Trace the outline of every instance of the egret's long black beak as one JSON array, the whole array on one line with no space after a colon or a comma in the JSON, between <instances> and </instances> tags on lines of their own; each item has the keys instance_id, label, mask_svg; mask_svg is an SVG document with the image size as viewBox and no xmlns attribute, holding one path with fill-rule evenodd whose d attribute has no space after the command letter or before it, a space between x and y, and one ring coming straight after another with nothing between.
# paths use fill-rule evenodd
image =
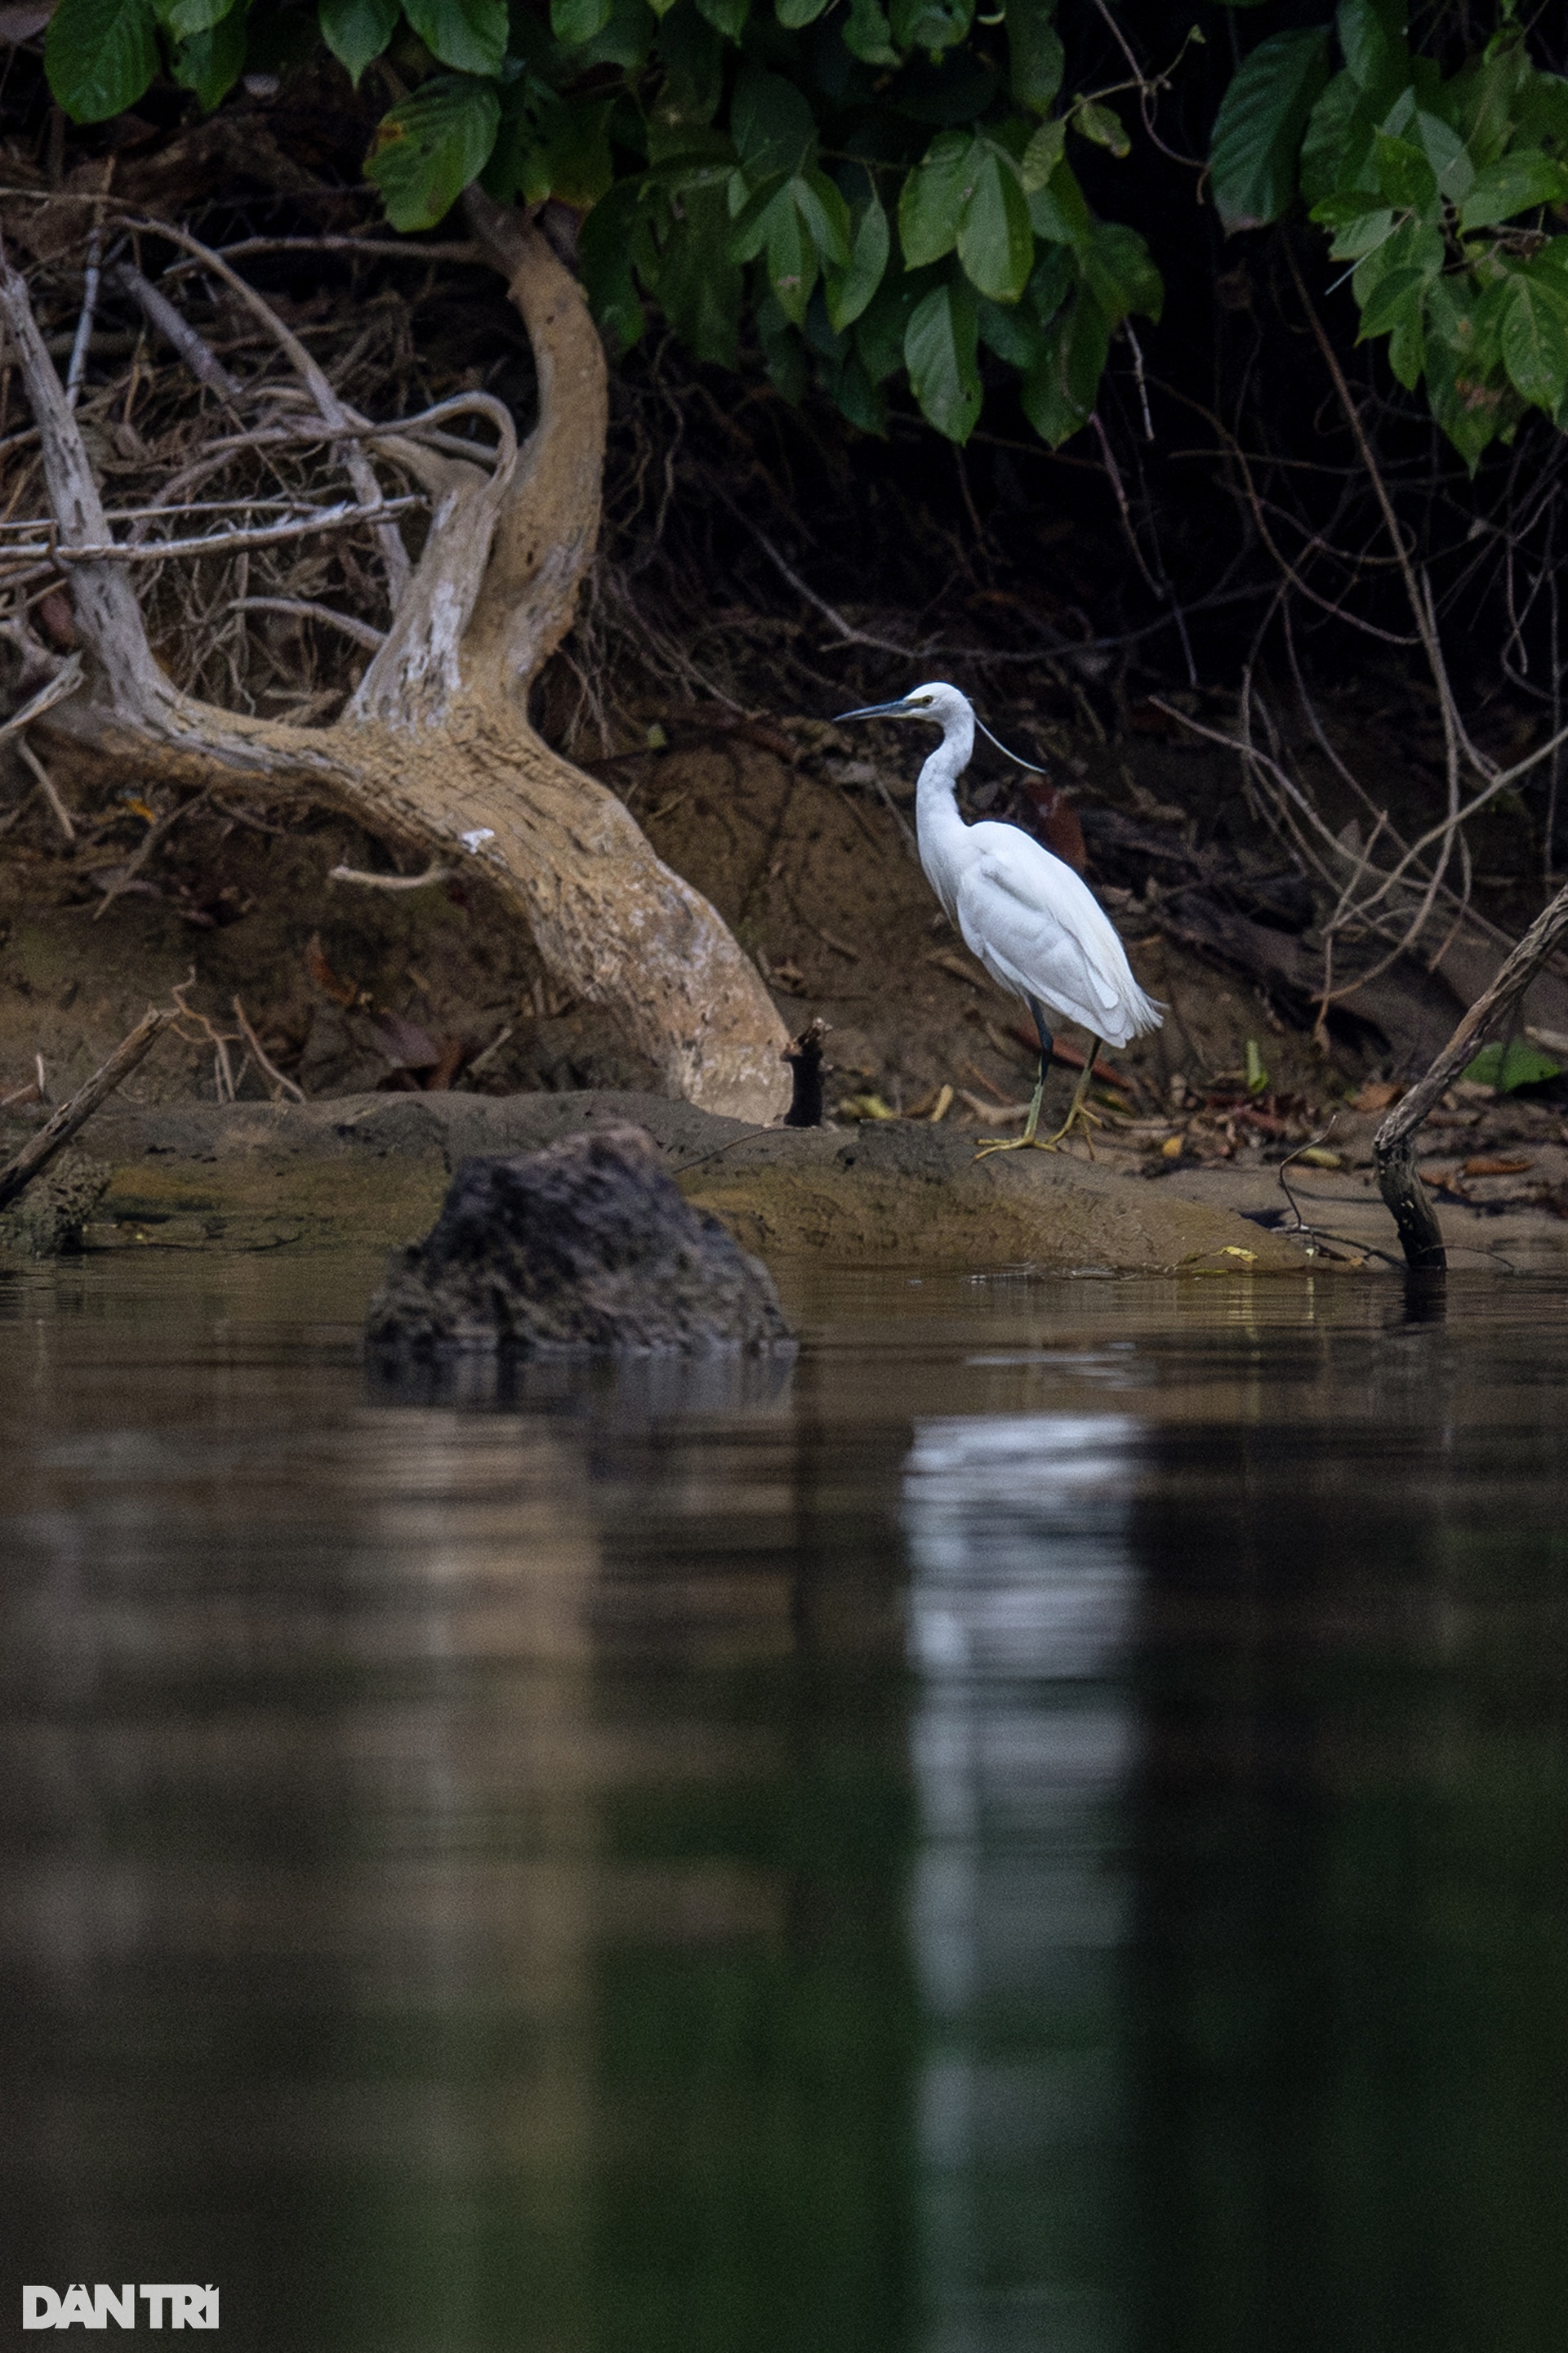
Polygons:
<instances>
[{"instance_id":1,"label":"egret's long black beak","mask_svg":"<svg viewBox=\"0 0 1568 2353\"><path fill-rule=\"evenodd\" d=\"M916 715L907 697L879 705L864 707L837 714L832 724L853 719L865 719L877 716Z\"/></svg>"}]
</instances>

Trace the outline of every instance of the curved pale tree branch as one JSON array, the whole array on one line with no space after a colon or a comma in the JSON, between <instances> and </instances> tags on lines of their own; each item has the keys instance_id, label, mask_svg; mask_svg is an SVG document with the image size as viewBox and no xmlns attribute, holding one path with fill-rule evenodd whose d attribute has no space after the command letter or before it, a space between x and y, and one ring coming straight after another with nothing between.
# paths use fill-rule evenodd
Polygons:
<instances>
[{"instance_id":1,"label":"curved pale tree branch","mask_svg":"<svg viewBox=\"0 0 1568 2353\"><path fill-rule=\"evenodd\" d=\"M431 858L479 866L504 902L528 923L545 964L571 992L609 1009L670 1091L709 1109L761 1123L782 1113L789 1097L784 1029L755 969L710 904L661 862L617 798L542 743L527 717L528 687L567 630L597 535L607 403L604 351L577 283L531 221L472 192L467 203L484 251L501 271L532 342L539 387L539 425L520 451L507 435L471 459L414 438L378 433L434 501L431 529L388 630L343 718L319 730L227 712L180 692L156 664L127 566L85 560L70 567L86 672L83 691L48 713L47 727L63 757L194 786L300 794L337 806L382 837ZM36 323L23 280L0 256L0 310L33 409L60 545L102 546L111 535L79 430ZM361 433L364 422L336 403L326 427Z\"/></svg>"}]
</instances>

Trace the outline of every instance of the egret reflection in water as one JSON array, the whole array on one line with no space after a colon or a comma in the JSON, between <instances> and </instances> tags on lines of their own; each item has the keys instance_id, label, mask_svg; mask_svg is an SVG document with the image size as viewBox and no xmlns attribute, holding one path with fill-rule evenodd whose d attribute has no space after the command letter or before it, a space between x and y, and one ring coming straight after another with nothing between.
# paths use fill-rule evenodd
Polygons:
<instances>
[{"instance_id":1,"label":"egret reflection in water","mask_svg":"<svg viewBox=\"0 0 1568 2353\"><path fill-rule=\"evenodd\" d=\"M1009 1416L936 1419L920 1425L905 1474L903 1515L910 1554L909 1642L920 1680L910 1734L921 1834L910 1899L911 1939L928 2026L918 2099L923 2263L934 2353L1100 2352L1121 2342L1120 2296L1105 2268L1120 2196L1116 2181L1127 2096L1116 2019L1115 1966L1130 1908L1110 1809L1128 1769L1132 1732L1129 1701L1117 1683L1132 1614L1135 1578L1127 1538L1142 1431L1129 1417Z\"/></svg>"}]
</instances>

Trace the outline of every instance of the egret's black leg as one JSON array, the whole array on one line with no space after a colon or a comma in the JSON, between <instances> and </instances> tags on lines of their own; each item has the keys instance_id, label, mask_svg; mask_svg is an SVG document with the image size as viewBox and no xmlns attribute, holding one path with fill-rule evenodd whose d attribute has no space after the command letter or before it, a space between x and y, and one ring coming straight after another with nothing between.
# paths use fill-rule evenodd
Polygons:
<instances>
[{"instance_id":1,"label":"egret's black leg","mask_svg":"<svg viewBox=\"0 0 1568 2353\"><path fill-rule=\"evenodd\" d=\"M1002 1149L1015 1149L1037 1145L1037 1132L1044 1092L1054 1051L1054 1038L1046 1022L1045 1009L1038 1000L1031 997L1027 1000L1036 1025L1040 1049L1038 1075L1022 1134L1017 1138L988 1141L976 1152L976 1158Z\"/></svg>"}]
</instances>

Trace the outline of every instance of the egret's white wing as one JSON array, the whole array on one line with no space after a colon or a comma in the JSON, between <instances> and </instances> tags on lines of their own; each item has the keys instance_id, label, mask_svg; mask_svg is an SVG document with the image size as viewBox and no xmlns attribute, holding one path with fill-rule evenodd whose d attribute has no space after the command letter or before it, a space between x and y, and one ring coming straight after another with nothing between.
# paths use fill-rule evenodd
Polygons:
<instances>
[{"instance_id":1,"label":"egret's white wing","mask_svg":"<svg viewBox=\"0 0 1568 2353\"><path fill-rule=\"evenodd\" d=\"M960 878L956 896L960 928L967 944L1001 986L1020 996L1032 996L1115 1045L1159 1024L1159 1011L1135 981L1119 934L1101 907L1074 871L1015 827L984 822L969 829L977 853Z\"/></svg>"}]
</instances>

